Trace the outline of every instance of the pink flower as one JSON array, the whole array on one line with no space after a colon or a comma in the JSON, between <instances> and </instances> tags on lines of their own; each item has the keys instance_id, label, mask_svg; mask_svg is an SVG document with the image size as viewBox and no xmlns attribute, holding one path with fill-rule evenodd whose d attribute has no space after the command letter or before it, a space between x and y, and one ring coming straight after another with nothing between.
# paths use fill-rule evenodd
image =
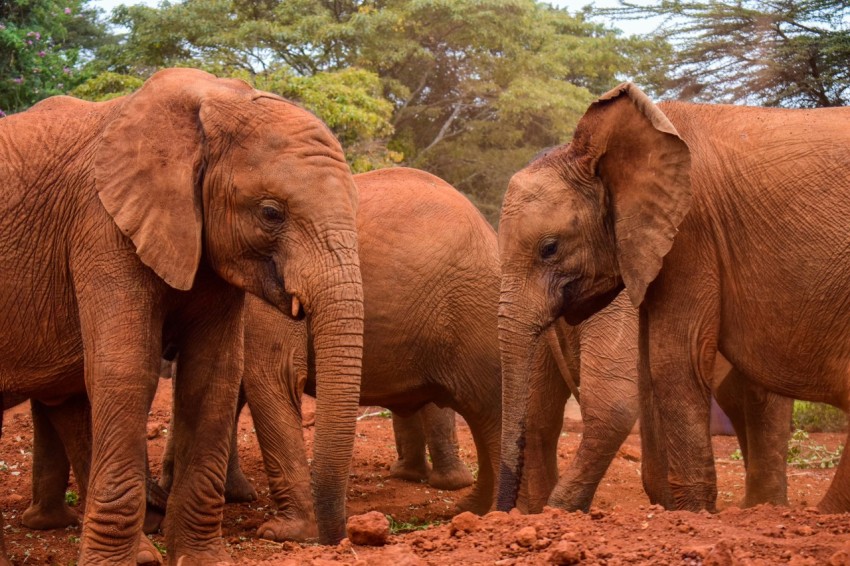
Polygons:
<instances>
[{"instance_id":1,"label":"pink flower","mask_svg":"<svg viewBox=\"0 0 850 566\"><path fill-rule=\"evenodd\" d=\"M0 110L0 118L1 118L6 116L5 112L1 109Z\"/></svg>"},{"instance_id":2,"label":"pink flower","mask_svg":"<svg viewBox=\"0 0 850 566\"><path fill-rule=\"evenodd\" d=\"M32 40L27 40L27 45L32 46L33 44Z\"/></svg>"},{"instance_id":3,"label":"pink flower","mask_svg":"<svg viewBox=\"0 0 850 566\"><path fill-rule=\"evenodd\" d=\"M67 67L63 67L63 73L67 75L71 73L71 69L66 66Z\"/></svg>"},{"instance_id":4,"label":"pink flower","mask_svg":"<svg viewBox=\"0 0 850 566\"><path fill-rule=\"evenodd\" d=\"M13 78L12 81L17 84L22 84L23 82L23 78L21 77L16 77L18 78Z\"/></svg>"},{"instance_id":5,"label":"pink flower","mask_svg":"<svg viewBox=\"0 0 850 566\"><path fill-rule=\"evenodd\" d=\"M7 29L5 28L7 27L3 24L0 24L0 31Z\"/></svg>"},{"instance_id":6,"label":"pink flower","mask_svg":"<svg viewBox=\"0 0 850 566\"><path fill-rule=\"evenodd\" d=\"M66 15L70 15L72 12L71 8L70 7L66 7L64 10L64 12Z\"/></svg>"},{"instance_id":7,"label":"pink flower","mask_svg":"<svg viewBox=\"0 0 850 566\"><path fill-rule=\"evenodd\" d=\"M45 57L46 53L44 51L40 51L38 54L39 57Z\"/></svg>"}]
</instances>

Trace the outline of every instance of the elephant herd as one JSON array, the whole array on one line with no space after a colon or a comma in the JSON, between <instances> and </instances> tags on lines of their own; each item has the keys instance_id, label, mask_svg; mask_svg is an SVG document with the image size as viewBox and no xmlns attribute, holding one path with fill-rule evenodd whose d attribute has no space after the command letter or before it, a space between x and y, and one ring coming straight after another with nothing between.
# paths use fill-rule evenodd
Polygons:
<instances>
[{"instance_id":1,"label":"elephant herd","mask_svg":"<svg viewBox=\"0 0 850 566\"><path fill-rule=\"evenodd\" d=\"M551 150L514 175L505 194L498 235L469 201L447 183L425 172L398 167L352 176L338 141L318 118L277 96L193 69L160 70L132 95L96 104L58 96L0 121L0 317L0 390L4 408L31 399L34 431L33 502L21 520L31 528L50 528L76 520L62 500L71 467L86 498L80 563L157 563L161 556L142 533L146 502L167 509L163 523L170 562L185 565L230 561L220 539L224 500L253 497L253 489L238 469L234 422L243 403L249 403L273 499L280 512L257 531L260 537L337 543L345 534L345 497L359 403L392 409L399 457L392 473L452 490L473 481L455 452L453 410L467 421L476 446L479 476L461 507L482 514L493 508L537 512L545 505L587 510L605 470L640 416L643 484L651 501L671 509L714 510L717 492L708 421L712 394L731 417L748 470L744 504L787 503L784 463L793 397L850 408L850 109L790 110L651 102L634 84L622 84L589 106L569 144ZM160 486L147 473L145 429L163 355L179 355L173 386L173 422ZM584 432L576 457L559 480L556 448L569 395L580 396ZM821 509L850 512L850 465L843 456ZM318 398L312 464L303 445L300 405L304 391ZM429 469L423 449L427 439L434 465ZM0 537L0 564L9 564Z\"/></svg>"}]
</instances>

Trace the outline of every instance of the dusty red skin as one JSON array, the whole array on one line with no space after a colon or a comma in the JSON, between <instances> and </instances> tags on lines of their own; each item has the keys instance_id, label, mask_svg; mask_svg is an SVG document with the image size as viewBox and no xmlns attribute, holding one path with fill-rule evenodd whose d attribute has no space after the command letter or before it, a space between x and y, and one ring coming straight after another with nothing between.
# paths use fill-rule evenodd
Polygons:
<instances>
[{"instance_id":1,"label":"dusty red skin","mask_svg":"<svg viewBox=\"0 0 850 566\"><path fill-rule=\"evenodd\" d=\"M513 559L516 564L541 563L561 540L573 541L586 552L587 562L683 564L685 555L696 557L701 553L729 551L754 564L785 562L822 564L850 541L850 524L843 515L821 515L808 508L823 496L834 470L800 470L789 467L789 508L760 507L742 511L732 507L743 495L744 478L742 462L728 458L738 446L734 437L714 437L714 448L718 461L719 515L661 511L650 507L639 482L639 436L631 434L600 485L594 504L601 517L550 511L543 515L523 516L492 515L483 519L479 531L459 537L451 537L449 522L454 504L470 489L450 492L389 478L389 467L396 457L390 419L375 417L359 421L348 503L348 514L358 514L377 509L393 516L398 522L444 521L429 530L391 536L387 548L338 546L326 547L264 541L254 538L255 529L272 514L274 506L268 497L259 450L247 411L239 423L239 449L245 473L260 488L257 502L226 506L223 533L229 550L240 564L293 562L310 564L315 558L353 563L358 559L379 564L392 553L411 552L434 566ZM0 472L4 484L0 499L7 511L7 550L14 563L34 564L68 564L77 557L80 527L50 531L31 531L21 526L20 516L30 501L32 427L27 404L5 414L4 438L0 458L9 468ZM148 427L151 462L157 475L169 420L170 403L168 382L163 382L158 392ZM578 446L581 423L567 419L559 450L562 473ZM459 420L458 432L463 460L474 466L476 453L467 427ZM538 542L530 550L510 548L522 528L536 527ZM833 449L843 440L843 434L812 434L812 441ZM312 399L305 400L304 420L309 420L314 408ZM312 447L313 428L304 429L308 448ZM153 539L162 543L161 534Z\"/></svg>"}]
</instances>

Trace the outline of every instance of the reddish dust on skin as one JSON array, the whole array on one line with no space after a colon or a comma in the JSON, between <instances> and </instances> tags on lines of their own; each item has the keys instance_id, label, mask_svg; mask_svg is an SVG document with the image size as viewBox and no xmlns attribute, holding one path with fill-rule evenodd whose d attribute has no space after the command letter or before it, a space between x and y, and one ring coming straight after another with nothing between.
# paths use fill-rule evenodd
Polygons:
<instances>
[{"instance_id":1,"label":"reddish dust on skin","mask_svg":"<svg viewBox=\"0 0 850 566\"><path fill-rule=\"evenodd\" d=\"M834 470L801 470L789 466L789 508L760 507L743 511L733 506L743 497L743 462L728 458L737 448L735 437L715 437L720 514L669 512L650 506L640 484L640 444L638 435L631 435L600 485L591 514L561 512L552 509L535 516L494 513L477 520L465 516L451 522L454 506L471 488L449 492L390 478L388 469L395 459L391 419L374 416L359 421L348 501L349 516L377 510L392 516L397 523L441 522L425 530L390 535L385 547L354 546L347 540L335 547L270 542L255 538L255 530L274 513L250 416L246 410L239 424L239 451L245 473L257 488L261 499L252 503L226 506L223 533L230 552L239 564L303 564L319 566L337 563L415 565L500 564L753 564L850 564L850 522L847 515L821 515L813 508L827 489ZM3 486L0 503L5 514L7 551L14 564L73 564L79 549L79 527L50 531L32 531L23 527L20 518L30 501L32 462L32 424L26 404L5 414L0 471ZM149 447L154 475L158 475L169 423L170 383L163 380L156 397L148 425ZM575 454L581 434L581 423L567 419L558 452L562 471ZM462 459L475 470L475 453L469 429L458 419ZM845 439L843 434L811 434L811 441L833 450ZM305 421L310 423L315 403L305 400ZM313 428L304 428L308 449L312 444ZM165 544L162 535L153 536L157 544ZM361 408L362 413L378 412L375 408Z\"/></svg>"}]
</instances>

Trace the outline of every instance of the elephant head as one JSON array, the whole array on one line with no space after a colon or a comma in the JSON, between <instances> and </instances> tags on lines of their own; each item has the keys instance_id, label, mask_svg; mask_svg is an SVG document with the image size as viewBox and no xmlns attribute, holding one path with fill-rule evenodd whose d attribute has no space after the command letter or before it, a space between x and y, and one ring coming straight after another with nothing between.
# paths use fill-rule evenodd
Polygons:
<instances>
[{"instance_id":1,"label":"elephant head","mask_svg":"<svg viewBox=\"0 0 850 566\"><path fill-rule=\"evenodd\" d=\"M317 511L322 541L335 542L344 537L344 503L353 442L360 383L363 324L363 298L355 223L359 197L340 145L326 126L312 114L272 94L257 91L242 81L220 79L195 69L172 69L157 73L138 91L115 105L104 127L95 158L95 183L100 200L121 231L131 239L141 260L173 289L190 290L199 267L204 263L228 283L260 297L294 318L306 317L314 339L319 408L314 459L314 489L323 495Z\"/></svg>"},{"instance_id":2,"label":"elephant head","mask_svg":"<svg viewBox=\"0 0 850 566\"><path fill-rule=\"evenodd\" d=\"M690 153L665 115L636 86L624 83L593 103L578 124L572 142L547 153L513 176L504 199L500 222L499 239L502 275L499 311L499 330L503 380L503 425L498 508L508 510L514 505L521 475L530 378L536 348L555 319L562 316L571 324L577 324L609 304L624 287L635 307L640 304L649 284L655 279L679 225L690 206Z\"/></svg>"}]
</instances>

